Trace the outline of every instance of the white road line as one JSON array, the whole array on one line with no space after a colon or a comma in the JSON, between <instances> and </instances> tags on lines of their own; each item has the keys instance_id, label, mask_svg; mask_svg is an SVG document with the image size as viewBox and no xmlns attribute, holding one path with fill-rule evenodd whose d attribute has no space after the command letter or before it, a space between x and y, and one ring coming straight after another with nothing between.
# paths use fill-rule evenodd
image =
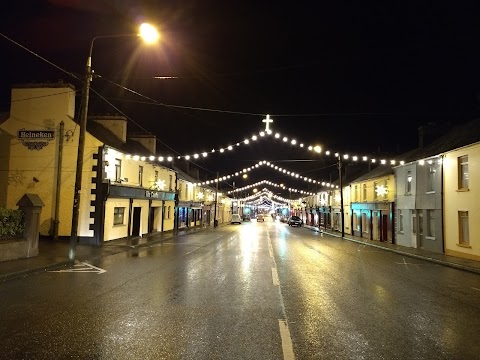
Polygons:
<instances>
[{"instance_id":1,"label":"white road line","mask_svg":"<svg viewBox=\"0 0 480 360\"><path fill-rule=\"evenodd\" d=\"M272 275L273 285L275 286L279 286L279 282L278 275L277 271L275 267L274 267L270 270L272 271Z\"/></svg>"},{"instance_id":2,"label":"white road line","mask_svg":"<svg viewBox=\"0 0 480 360\"><path fill-rule=\"evenodd\" d=\"M293 350L292 341L290 335L290 334L287 323L283 320L279 320L279 326L282 343L282 348L284 357L284 360L294 360L295 358Z\"/></svg>"},{"instance_id":3,"label":"white road line","mask_svg":"<svg viewBox=\"0 0 480 360\"><path fill-rule=\"evenodd\" d=\"M85 262L81 262L74 265L73 268L62 270L52 270L48 272L54 272L65 273L69 272L86 273L93 273L102 274L108 271L106 271L106 270Z\"/></svg>"}]
</instances>

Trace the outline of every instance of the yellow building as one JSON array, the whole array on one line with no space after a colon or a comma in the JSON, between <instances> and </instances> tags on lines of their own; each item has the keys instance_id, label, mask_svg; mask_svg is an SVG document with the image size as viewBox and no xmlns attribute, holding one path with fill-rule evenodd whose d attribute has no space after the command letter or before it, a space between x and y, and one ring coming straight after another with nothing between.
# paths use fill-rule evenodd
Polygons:
<instances>
[{"instance_id":1,"label":"yellow building","mask_svg":"<svg viewBox=\"0 0 480 360\"><path fill-rule=\"evenodd\" d=\"M131 236L141 236L147 233L174 230L176 173L168 167L167 159L155 156L155 136L127 137L127 122L124 117L109 116L89 118L86 135L79 212L78 234L80 242L101 244L105 241ZM18 200L26 193L37 193L45 204L41 215L40 234L44 236L67 237L71 235L73 201L78 149L79 126L74 120L76 90L72 85L60 82L53 84L33 84L14 86L12 90L10 113L0 122L0 205L15 209Z\"/></svg>"},{"instance_id":2,"label":"yellow building","mask_svg":"<svg viewBox=\"0 0 480 360\"><path fill-rule=\"evenodd\" d=\"M443 188L444 194L444 203L443 210L445 254L475 260L480 260L480 228L477 221L480 215L480 209L479 205L480 193L476 179L480 179L480 167L474 166L480 162L480 143L477 142L471 145L463 147L444 153L443 164L444 184Z\"/></svg>"}]
</instances>

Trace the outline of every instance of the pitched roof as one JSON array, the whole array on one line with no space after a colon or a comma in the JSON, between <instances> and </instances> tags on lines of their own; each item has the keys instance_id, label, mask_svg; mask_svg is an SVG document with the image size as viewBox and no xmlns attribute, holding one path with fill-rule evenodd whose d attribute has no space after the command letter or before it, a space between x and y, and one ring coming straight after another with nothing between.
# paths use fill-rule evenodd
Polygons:
<instances>
[{"instance_id":1,"label":"pitched roof","mask_svg":"<svg viewBox=\"0 0 480 360\"><path fill-rule=\"evenodd\" d=\"M96 138L103 143L127 154L133 154L141 156L146 156L155 155L148 151L145 147L138 142L128 138L125 143L121 140L108 129L102 125L94 121L89 121L87 124L87 131Z\"/></svg>"},{"instance_id":2,"label":"pitched roof","mask_svg":"<svg viewBox=\"0 0 480 360\"><path fill-rule=\"evenodd\" d=\"M449 132L435 140L427 146L410 150L396 157L395 160L400 161L405 161L405 163L416 161L437 155L471 144L475 143L480 141L480 119L474 119L464 124L453 127ZM362 181L388 175L394 173L394 166L387 164L385 165L380 165L371 171L353 180L352 182Z\"/></svg>"},{"instance_id":3,"label":"pitched roof","mask_svg":"<svg viewBox=\"0 0 480 360\"><path fill-rule=\"evenodd\" d=\"M431 144L425 147L417 149L409 154L409 156L404 159L407 162L415 161L437 155L468 145L475 143L480 141L480 118L469 121L464 124L453 127L449 132L431 143Z\"/></svg>"}]
</instances>

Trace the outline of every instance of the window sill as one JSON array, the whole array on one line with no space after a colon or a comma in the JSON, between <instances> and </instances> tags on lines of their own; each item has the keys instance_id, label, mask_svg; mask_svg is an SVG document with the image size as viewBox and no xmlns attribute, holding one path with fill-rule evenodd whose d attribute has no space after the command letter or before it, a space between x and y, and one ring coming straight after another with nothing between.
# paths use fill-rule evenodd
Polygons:
<instances>
[{"instance_id":1,"label":"window sill","mask_svg":"<svg viewBox=\"0 0 480 360\"><path fill-rule=\"evenodd\" d=\"M470 248L471 250L471 246L466 244L457 243L456 245L459 247L466 248Z\"/></svg>"},{"instance_id":2,"label":"window sill","mask_svg":"<svg viewBox=\"0 0 480 360\"><path fill-rule=\"evenodd\" d=\"M460 192L468 192L469 190L469 188L464 188L466 189L458 189L455 191Z\"/></svg>"},{"instance_id":3,"label":"window sill","mask_svg":"<svg viewBox=\"0 0 480 360\"><path fill-rule=\"evenodd\" d=\"M435 237L430 236L426 236L425 239L430 240L435 240Z\"/></svg>"},{"instance_id":4,"label":"window sill","mask_svg":"<svg viewBox=\"0 0 480 360\"><path fill-rule=\"evenodd\" d=\"M435 194L435 191L427 191L426 194Z\"/></svg>"},{"instance_id":5,"label":"window sill","mask_svg":"<svg viewBox=\"0 0 480 360\"><path fill-rule=\"evenodd\" d=\"M124 224L114 224L113 227L123 227L127 225Z\"/></svg>"}]
</instances>

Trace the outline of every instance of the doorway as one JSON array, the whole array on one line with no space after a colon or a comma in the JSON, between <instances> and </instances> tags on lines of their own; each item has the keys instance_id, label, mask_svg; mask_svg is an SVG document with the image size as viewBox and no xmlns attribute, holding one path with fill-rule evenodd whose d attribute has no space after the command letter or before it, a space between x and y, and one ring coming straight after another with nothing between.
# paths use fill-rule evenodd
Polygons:
<instances>
[{"instance_id":1,"label":"doorway","mask_svg":"<svg viewBox=\"0 0 480 360\"><path fill-rule=\"evenodd\" d=\"M133 210L133 215L132 234L130 235L135 236L140 236L140 232L141 216L141 207L134 207Z\"/></svg>"}]
</instances>

